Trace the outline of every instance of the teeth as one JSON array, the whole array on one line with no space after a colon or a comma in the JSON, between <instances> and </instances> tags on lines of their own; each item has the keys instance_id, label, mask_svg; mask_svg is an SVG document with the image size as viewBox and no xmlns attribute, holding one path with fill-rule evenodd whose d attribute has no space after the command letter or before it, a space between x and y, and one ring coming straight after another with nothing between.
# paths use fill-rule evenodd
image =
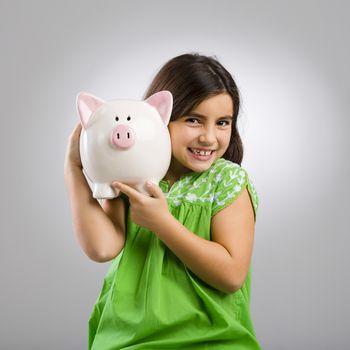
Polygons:
<instances>
[{"instance_id":1,"label":"teeth","mask_svg":"<svg viewBox=\"0 0 350 350\"><path fill-rule=\"evenodd\" d=\"M212 151L208 151L198 150L190 148L191 152L197 154L205 156L210 155Z\"/></svg>"}]
</instances>

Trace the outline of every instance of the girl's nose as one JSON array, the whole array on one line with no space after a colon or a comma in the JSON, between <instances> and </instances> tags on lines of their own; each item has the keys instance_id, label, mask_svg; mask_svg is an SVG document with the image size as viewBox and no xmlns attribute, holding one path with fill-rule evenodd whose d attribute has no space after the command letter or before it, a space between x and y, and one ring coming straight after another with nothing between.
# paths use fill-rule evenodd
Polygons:
<instances>
[{"instance_id":1,"label":"girl's nose","mask_svg":"<svg viewBox=\"0 0 350 350\"><path fill-rule=\"evenodd\" d=\"M214 131L210 128L206 129L205 129L201 135L200 134L199 140L201 143L205 143L209 145L214 144L216 140L216 136Z\"/></svg>"}]
</instances>

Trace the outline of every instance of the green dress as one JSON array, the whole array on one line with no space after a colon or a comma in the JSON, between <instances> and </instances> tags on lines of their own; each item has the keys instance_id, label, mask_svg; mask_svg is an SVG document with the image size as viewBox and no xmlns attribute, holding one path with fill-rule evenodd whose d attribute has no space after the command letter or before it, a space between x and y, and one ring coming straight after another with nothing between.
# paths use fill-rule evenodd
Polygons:
<instances>
[{"instance_id":1,"label":"green dress","mask_svg":"<svg viewBox=\"0 0 350 350\"><path fill-rule=\"evenodd\" d=\"M132 222L128 213L126 239L123 251L113 260L104 280L102 289L93 308L89 321L89 350L184 349L252 350L261 349L256 337L249 310L250 297L251 265L243 285L238 291L229 294L222 292L207 284L188 269L166 245L151 231ZM209 169L201 173L191 172L184 175L169 189L169 183L165 180L159 181L159 186L166 195L169 209L173 216L192 232L205 239L210 240L211 217L234 201L244 188L248 188L254 208L255 220L258 203L258 196L245 170L237 164L221 158L213 163Z\"/></svg>"}]
</instances>

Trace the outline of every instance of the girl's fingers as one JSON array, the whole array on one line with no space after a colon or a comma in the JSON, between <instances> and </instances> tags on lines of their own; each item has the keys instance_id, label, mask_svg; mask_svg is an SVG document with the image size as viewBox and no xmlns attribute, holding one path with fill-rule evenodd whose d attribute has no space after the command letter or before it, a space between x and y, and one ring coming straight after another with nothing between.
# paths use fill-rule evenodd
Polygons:
<instances>
[{"instance_id":1,"label":"girl's fingers","mask_svg":"<svg viewBox=\"0 0 350 350\"><path fill-rule=\"evenodd\" d=\"M75 136L80 136L81 131L82 127L81 123L79 122L76 126L73 133Z\"/></svg>"},{"instance_id":2,"label":"girl's fingers","mask_svg":"<svg viewBox=\"0 0 350 350\"><path fill-rule=\"evenodd\" d=\"M66 152L66 160L67 164L74 164L72 165L77 166L82 169L82 166L79 147L80 147L79 142L80 135L82 127L80 121L75 127L70 136Z\"/></svg>"},{"instance_id":3,"label":"girl's fingers","mask_svg":"<svg viewBox=\"0 0 350 350\"><path fill-rule=\"evenodd\" d=\"M77 140L80 136L81 131L82 127L80 121L75 127L72 133L71 134L70 138L73 140Z\"/></svg>"},{"instance_id":4,"label":"girl's fingers","mask_svg":"<svg viewBox=\"0 0 350 350\"><path fill-rule=\"evenodd\" d=\"M112 184L113 187L115 187L125 194L130 198L133 200L136 200L142 198L143 195L131 187L125 184L120 182L114 181Z\"/></svg>"}]
</instances>

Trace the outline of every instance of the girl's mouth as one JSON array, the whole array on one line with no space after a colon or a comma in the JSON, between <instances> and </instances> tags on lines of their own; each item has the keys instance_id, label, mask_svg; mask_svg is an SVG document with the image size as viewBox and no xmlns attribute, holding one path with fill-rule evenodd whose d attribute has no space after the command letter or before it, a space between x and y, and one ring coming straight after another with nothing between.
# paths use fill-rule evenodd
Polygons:
<instances>
[{"instance_id":1,"label":"girl's mouth","mask_svg":"<svg viewBox=\"0 0 350 350\"><path fill-rule=\"evenodd\" d=\"M200 151L195 149L189 148L187 148L188 151L192 158L196 159L197 160L206 161L210 160L215 152L215 150L207 151Z\"/></svg>"}]
</instances>

